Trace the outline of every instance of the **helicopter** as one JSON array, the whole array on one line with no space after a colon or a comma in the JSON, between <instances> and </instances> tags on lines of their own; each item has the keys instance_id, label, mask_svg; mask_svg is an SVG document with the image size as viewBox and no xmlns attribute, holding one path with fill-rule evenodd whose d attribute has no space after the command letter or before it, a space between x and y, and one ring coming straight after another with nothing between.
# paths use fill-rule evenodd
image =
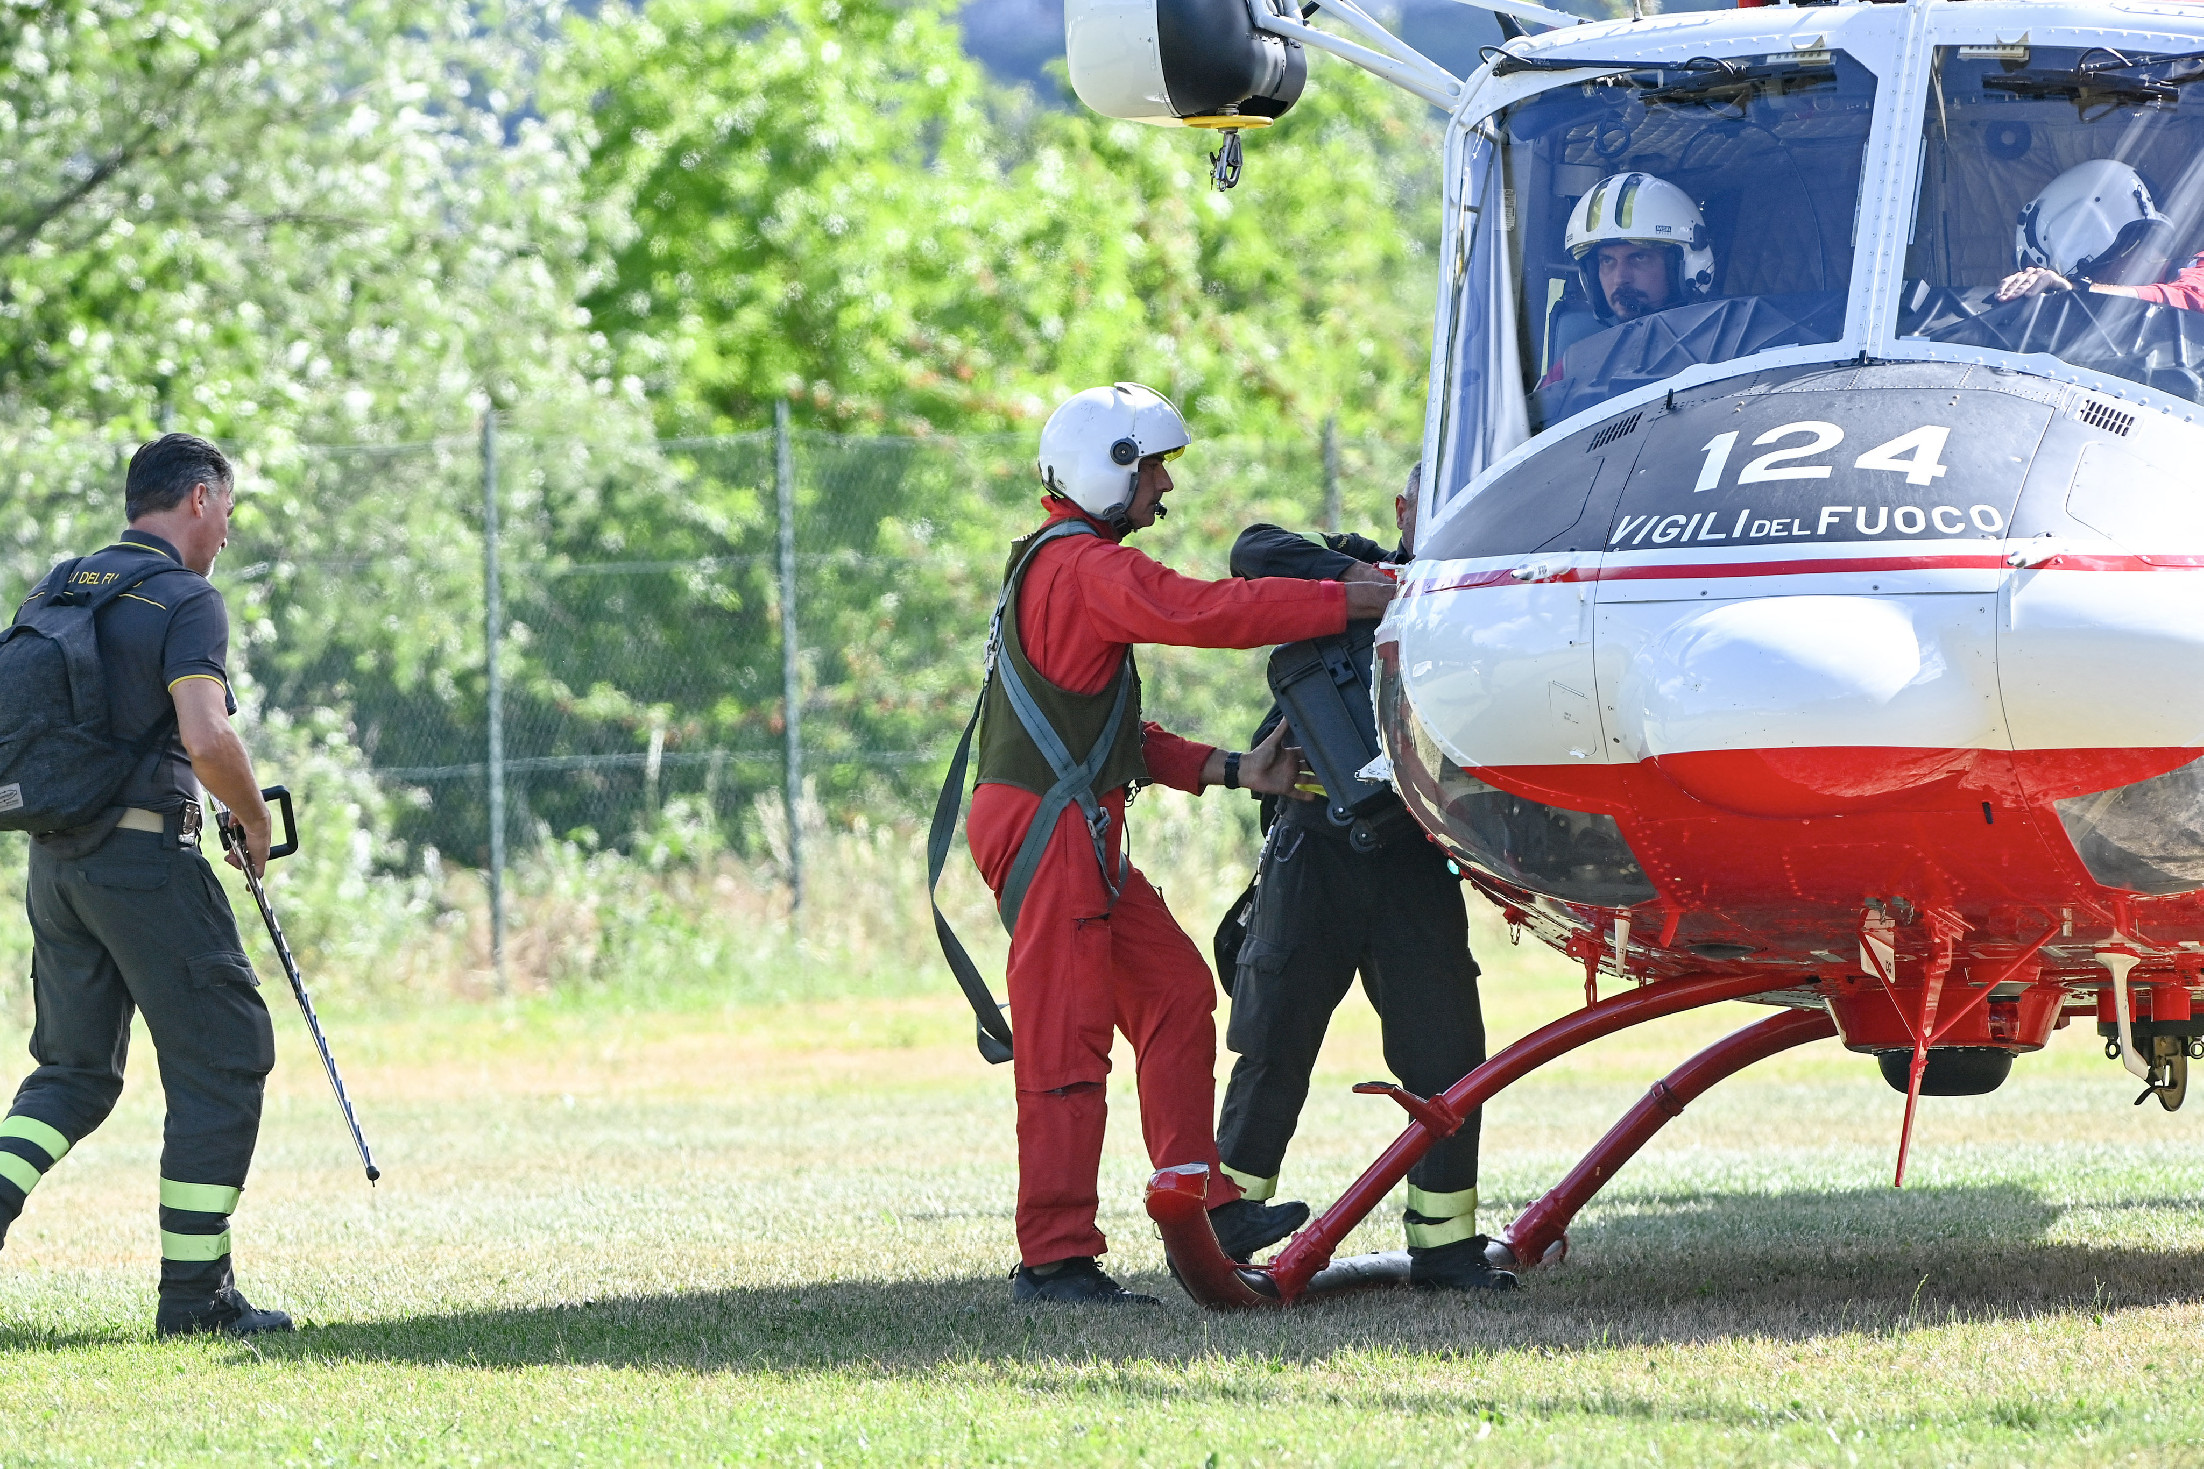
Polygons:
<instances>
[{"instance_id":1,"label":"helicopter","mask_svg":"<svg viewBox=\"0 0 2204 1469\"><path fill-rule=\"evenodd\" d=\"M2204 315L2151 285L2204 251L2204 56L2204 7L2189 0L1840 0L1590 21L1523 0L1483 0L1506 36L1466 79L1447 73L1349 0L1068 0L1068 69L1082 101L1107 116L1217 131L1216 184L1238 181L1242 136L1286 115L1318 50L1371 71L1446 111L1443 217L1416 552L1377 636L1374 780L1383 778L1509 924L1583 964L1585 1004L1514 1043L1436 1097L1370 1082L1408 1112L1409 1127L1340 1199L1258 1266L1226 1259L1205 1222L1200 1165L1156 1173L1147 1195L1175 1274L1207 1306L1276 1306L1401 1276L1402 1256L1333 1256L1427 1148L1514 1080L1588 1042L1664 1015L1744 999L1772 1012L1683 1063L1491 1245L1493 1262L1522 1269L1564 1258L1573 1215L1686 1103L1749 1064L1833 1036L1906 1095L1893 1184L1902 1186L1920 1097L1988 1093L2063 1026L2090 1023L2146 1101L2179 1108L2204 1028L2204 481ZM2014 290L2022 265L2046 266L2047 201L2081 180L2086 208L2134 214L2093 262L2048 289ZM1607 280L1599 223L1641 210L1673 244L1636 297ZM1308 24L1320 8L1356 39Z\"/></svg>"}]
</instances>

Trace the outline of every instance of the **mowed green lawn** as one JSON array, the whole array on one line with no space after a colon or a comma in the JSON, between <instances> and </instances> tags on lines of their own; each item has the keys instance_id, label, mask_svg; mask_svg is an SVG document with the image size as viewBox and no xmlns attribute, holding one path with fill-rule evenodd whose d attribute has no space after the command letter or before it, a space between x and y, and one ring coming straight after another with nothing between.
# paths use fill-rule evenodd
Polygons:
<instances>
[{"instance_id":1,"label":"mowed green lawn","mask_svg":"<svg viewBox=\"0 0 2204 1469\"><path fill-rule=\"evenodd\" d=\"M1138 1202L1145 1167L1125 1092L1103 1179L1115 1269L1169 1301L1164 1310L1079 1313L1010 1304L1012 1162L1009 1076L976 1060L956 999L652 1013L532 1004L338 1025L335 1039L387 1175L372 1194L360 1177L288 998L272 987L282 1052L262 1154L235 1228L246 1289L302 1318L297 1336L260 1345L152 1342L158 1087L142 1047L123 1107L42 1186L0 1257L0 1462L632 1462L1183 1464L2204 1462L2204 1117L2130 1106L2134 1086L2077 1026L1991 1098L1925 1102L1910 1187L1888 1187L1900 1104L1867 1063L1825 1042L1769 1064L1692 1107L1577 1221L1572 1258L1503 1300L1376 1293L1256 1316L1203 1314L1172 1287ZM1655 1075L1753 1012L1732 1008L1608 1041L1508 1093L1486 1113L1488 1230L1551 1184ZM1360 998L1344 1011L1286 1181L1322 1204L1398 1129L1395 1109L1345 1088L1383 1070ZM1566 967L1485 937L1489 1009L1501 1040L1581 1001ZM1397 1202L1358 1247L1397 1247Z\"/></svg>"}]
</instances>

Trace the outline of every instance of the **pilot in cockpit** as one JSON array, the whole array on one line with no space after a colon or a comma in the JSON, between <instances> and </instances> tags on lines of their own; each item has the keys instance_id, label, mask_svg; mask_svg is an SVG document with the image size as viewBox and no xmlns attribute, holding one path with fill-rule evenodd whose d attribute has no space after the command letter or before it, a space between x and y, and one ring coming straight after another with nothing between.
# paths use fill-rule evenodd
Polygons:
<instances>
[{"instance_id":1,"label":"pilot in cockpit","mask_svg":"<svg viewBox=\"0 0 2204 1469\"><path fill-rule=\"evenodd\" d=\"M1566 226L1565 243L1582 272L1585 297L1604 324L1624 322L1704 298L1713 283L1714 256L1701 212L1681 188L1650 173L1630 172L1607 176L1577 201Z\"/></svg>"},{"instance_id":2,"label":"pilot in cockpit","mask_svg":"<svg viewBox=\"0 0 2204 1469\"><path fill-rule=\"evenodd\" d=\"M1565 227L1565 245L1581 273L1582 301L1556 317L1549 345L1551 364L1541 389L1559 383L1565 374L1564 353L1571 344L1602 330L1707 298L1713 282L1715 257L1701 211L1681 188L1650 173L1635 171L1605 176L1577 200Z\"/></svg>"},{"instance_id":3,"label":"pilot in cockpit","mask_svg":"<svg viewBox=\"0 0 2204 1469\"><path fill-rule=\"evenodd\" d=\"M2021 211L2016 230L2017 270L2000 283L1993 300L2000 304L2050 292L2083 290L2191 310L2204 310L2204 254L2197 257L2170 281L2160 284L2172 246L2174 223L2157 208L2147 184L2133 168L2113 160L2094 160L2063 171Z\"/></svg>"}]
</instances>

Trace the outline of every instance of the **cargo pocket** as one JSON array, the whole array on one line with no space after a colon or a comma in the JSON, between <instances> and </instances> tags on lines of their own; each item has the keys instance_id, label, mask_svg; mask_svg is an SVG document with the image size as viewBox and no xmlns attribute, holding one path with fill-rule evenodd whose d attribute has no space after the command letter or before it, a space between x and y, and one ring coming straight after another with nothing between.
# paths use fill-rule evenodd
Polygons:
<instances>
[{"instance_id":1,"label":"cargo pocket","mask_svg":"<svg viewBox=\"0 0 2204 1469\"><path fill-rule=\"evenodd\" d=\"M215 952L192 957L187 962L192 989L204 989L223 984L240 984L257 988L260 982L247 957L240 952Z\"/></svg>"},{"instance_id":2,"label":"cargo pocket","mask_svg":"<svg viewBox=\"0 0 2204 1469\"><path fill-rule=\"evenodd\" d=\"M1230 992L1233 1004L1227 1027L1227 1045L1241 1055L1267 1053L1270 1048L1262 1044L1272 1027L1267 1012L1281 1003L1275 981L1291 954L1291 948L1250 932L1241 944L1234 984Z\"/></svg>"},{"instance_id":3,"label":"cargo pocket","mask_svg":"<svg viewBox=\"0 0 2204 1469\"><path fill-rule=\"evenodd\" d=\"M214 951L190 957L186 962L191 990L192 1023L188 1035L169 1037L201 1063L222 1071L267 1074L274 1062L272 1026L264 1003L258 993L258 978L242 951ZM155 1035L157 1046L165 1038Z\"/></svg>"}]
</instances>

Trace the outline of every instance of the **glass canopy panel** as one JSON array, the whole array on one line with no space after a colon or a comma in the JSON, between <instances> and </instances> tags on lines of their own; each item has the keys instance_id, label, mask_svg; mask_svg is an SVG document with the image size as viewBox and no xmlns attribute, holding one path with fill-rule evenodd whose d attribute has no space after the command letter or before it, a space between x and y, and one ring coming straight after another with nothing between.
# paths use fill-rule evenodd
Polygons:
<instances>
[{"instance_id":1,"label":"glass canopy panel","mask_svg":"<svg viewBox=\"0 0 2204 1469\"><path fill-rule=\"evenodd\" d=\"M2054 356L2072 365L2131 380L2194 401L2204 401L2204 141L2204 57L2013 45L1939 48L1925 114L1922 180L1900 314L1900 335L1960 347Z\"/></svg>"},{"instance_id":2,"label":"glass canopy panel","mask_svg":"<svg viewBox=\"0 0 2204 1469\"><path fill-rule=\"evenodd\" d=\"M1874 103L1874 75L1842 52L1812 52L1627 71L1542 92L1485 119L1467 141L1449 286L1455 308L1443 359L1441 502L1488 465L1549 424L1695 365L1735 360L1766 349L1836 340L1842 335L1862 168Z\"/></svg>"}]
</instances>

